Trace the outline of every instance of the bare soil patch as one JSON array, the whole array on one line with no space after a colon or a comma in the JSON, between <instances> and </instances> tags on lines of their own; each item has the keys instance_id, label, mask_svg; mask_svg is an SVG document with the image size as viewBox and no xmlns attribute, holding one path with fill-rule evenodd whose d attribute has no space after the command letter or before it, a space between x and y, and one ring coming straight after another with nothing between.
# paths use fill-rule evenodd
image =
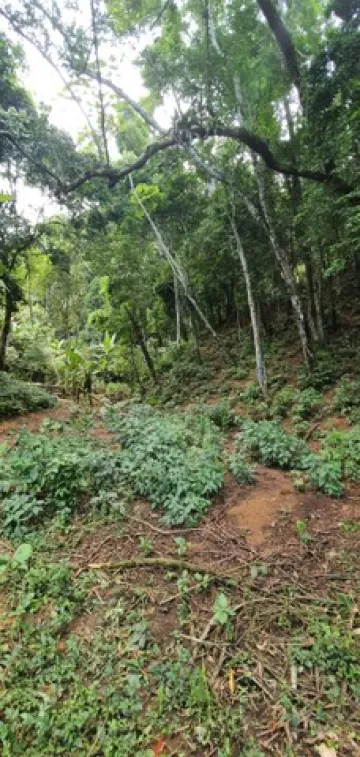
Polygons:
<instances>
[{"instance_id":1,"label":"bare soil patch","mask_svg":"<svg viewBox=\"0 0 360 757\"><path fill-rule=\"evenodd\" d=\"M37 432L43 423L45 419L49 418L55 421L62 422L68 421L71 415L71 409L72 403L68 400L61 399L54 408L44 410L19 416L15 418L0 420L0 444L8 441L10 437L25 428L31 432Z\"/></svg>"}]
</instances>

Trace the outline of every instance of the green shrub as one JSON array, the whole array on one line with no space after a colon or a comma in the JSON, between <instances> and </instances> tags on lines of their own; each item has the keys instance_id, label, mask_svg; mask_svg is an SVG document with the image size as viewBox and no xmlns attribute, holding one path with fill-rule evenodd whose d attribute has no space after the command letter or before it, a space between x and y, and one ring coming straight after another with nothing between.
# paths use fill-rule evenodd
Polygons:
<instances>
[{"instance_id":1,"label":"green shrub","mask_svg":"<svg viewBox=\"0 0 360 757\"><path fill-rule=\"evenodd\" d=\"M356 380L351 381L347 379L343 379L335 390L333 401L333 406L334 410L344 415L350 415L354 409L360 408L360 381Z\"/></svg>"},{"instance_id":2,"label":"green shrub","mask_svg":"<svg viewBox=\"0 0 360 757\"><path fill-rule=\"evenodd\" d=\"M227 462L229 470L235 477L239 483L244 484L252 484L255 480L255 471L254 466L251 466L246 460L244 456L241 452L235 452L228 456Z\"/></svg>"},{"instance_id":3,"label":"green shrub","mask_svg":"<svg viewBox=\"0 0 360 757\"><path fill-rule=\"evenodd\" d=\"M189 414L189 416L171 415L164 416L148 406L134 406L126 415L113 407L107 414L106 419L110 428L122 442L121 469L137 495L149 498L153 507L161 509L164 513L163 521L170 525L187 523L191 525L197 523L203 513L209 506L209 497L218 491L223 482L223 467L220 461L220 449L218 435L212 423L206 417Z\"/></svg>"},{"instance_id":4,"label":"green shrub","mask_svg":"<svg viewBox=\"0 0 360 757\"><path fill-rule=\"evenodd\" d=\"M0 372L0 417L9 417L34 411L53 407L56 403L55 398L43 389L32 384L21 381L6 373Z\"/></svg>"},{"instance_id":5,"label":"green shrub","mask_svg":"<svg viewBox=\"0 0 360 757\"><path fill-rule=\"evenodd\" d=\"M325 390L330 389L343 374L345 369L345 364L337 352L333 353L329 351L322 350L316 353L316 361L313 369L310 374L302 368L299 374L299 384L301 389L312 387L318 390Z\"/></svg>"},{"instance_id":6,"label":"green shrub","mask_svg":"<svg viewBox=\"0 0 360 757\"><path fill-rule=\"evenodd\" d=\"M238 437L239 448L245 453L249 453L258 460L265 465L277 467L285 469L301 468L303 459L309 452L307 445L299 438L284 431L280 425L274 421L245 421L243 425L242 430Z\"/></svg>"},{"instance_id":7,"label":"green shrub","mask_svg":"<svg viewBox=\"0 0 360 757\"><path fill-rule=\"evenodd\" d=\"M235 425L235 417L230 408L230 404L228 400L223 400L218 403L206 405L201 407L201 411L221 430L225 430Z\"/></svg>"},{"instance_id":8,"label":"green shrub","mask_svg":"<svg viewBox=\"0 0 360 757\"><path fill-rule=\"evenodd\" d=\"M255 401L261 399L261 391L259 385L255 382L250 382L247 386L244 391L240 393L240 398L243 402L251 404Z\"/></svg>"},{"instance_id":9,"label":"green shrub","mask_svg":"<svg viewBox=\"0 0 360 757\"><path fill-rule=\"evenodd\" d=\"M272 416L277 417L284 418L288 413L288 412L295 402L298 395L298 391L291 386L287 386L279 390L273 399L272 406Z\"/></svg>"},{"instance_id":10,"label":"green shrub","mask_svg":"<svg viewBox=\"0 0 360 757\"><path fill-rule=\"evenodd\" d=\"M295 422L306 420L310 418L320 410L324 406L324 401L321 393L312 387L310 387L297 393L294 405L293 404L292 416Z\"/></svg>"},{"instance_id":11,"label":"green shrub","mask_svg":"<svg viewBox=\"0 0 360 757\"><path fill-rule=\"evenodd\" d=\"M108 505L116 506L124 495L123 479L118 453L108 449L100 448L84 438L65 435L48 437L43 434L34 435L24 430L19 436L14 447L6 451L0 459L0 514L2 529L6 535L19 537L42 522L45 518L60 514L69 515L85 501L98 506Z\"/></svg>"},{"instance_id":12,"label":"green shrub","mask_svg":"<svg viewBox=\"0 0 360 757\"><path fill-rule=\"evenodd\" d=\"M321 409L324 403L322 395L314 387L309 387L300 391L295 389L290 386L286 386L275 395L272 405L272 413L274 417L284 418L291 412L292 418L297 423L308 419Z\"/></svg>"},{"instance_id":13,"label":"green shrub","mask_svg":"<svg viewBox=\"0 0 360 757\"><path fill-rule=\"evenodd\" d=\"M130 387L127 383L123 382L110 382L105 384L105 394L109 399L117 401L117 402L130 397L132 393Z\"/></svg>"},{"instance_id":14,"label":"green shrub","mask_svg":"<svg viewBox=\"0 0 360 757\"><path fill-rule=\"evenodd\" d=\"M315 455L312 455L307 458L308 477L311 484L317 489L325 494L334 497L341 497L344 492L344 486L342 482L342 475L341 466L337 463L324 460Z\"/></svg>"},{"instance_id":15,"label":"green shrub","mask_svg":"<svg viewBox=\"0 0 360 757\"><path fill-rule=\"evenodd\" d=\"M335 497L341 497L344 492L344 481L348 480L355 481L360 481L360 426L348 431L335 431L328 433L321 443L318 454L310 453L301 460L302 468L307 470L310 483L325 494Z\"/></svg>"},{"instance_id":16,"label":"green shrub","mask_svg":"<svg viewBox=\"0 0 360 757\"><path fill-rule=\"evenodd\" d=\"M342 476L352 481L360 481L360 425L346 431L333 431L328 433L322 441L320 449L318 454L318 458L325 463L337 466Z\"/></svg>"},{"instance_id":17,"label":"green shrub","mask_svg":"<svg viewBox=\"0 0 360 757\"><path fill-rule=\"evenodd\" d=\"M248 377L249 373L249 369L250 368L245 365L241 365L240 367L236 368L234 372L233 377L238 380L244 380Z\"/></svg>"},{"instance_id":18,"label":"green shrub","mask_svg":"<svg viewBox=\"0 0 360 757\"><path fill-rule=\"evenodd\" d=\"M250 455L265 465L291 470L306 472L306 479L299 474L301 485L305 487L305 480L309 481L315 488L330 496L339 497L344 494L344 480L360 481L360 430L359 426L344 432L338 431L331 432L323 439L318 453L313 453L305 442L297 437L288 433L276 421L244 421L241 433L236 437L237 452L243 456Z\"/></svg>"}]
</instances>

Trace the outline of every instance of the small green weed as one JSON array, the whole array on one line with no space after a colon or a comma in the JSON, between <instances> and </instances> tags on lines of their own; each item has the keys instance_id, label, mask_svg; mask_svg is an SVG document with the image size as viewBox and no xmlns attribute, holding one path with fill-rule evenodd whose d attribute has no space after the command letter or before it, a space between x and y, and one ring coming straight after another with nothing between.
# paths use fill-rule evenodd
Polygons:
<instances>
[{"instance_id":1,"label":"small green weed","mask_svg":"<svg viewBox=\"0 0 360 757\"><path fill-rule=\"evenodd\" d=\"M298 664L300 673L307 669L317 669L321 671L324 677L325 691L329 699L333 700L341 697L342 687L345 682L352 696L358 701L360 697L360 647L359 642L344 622L333 623L327 617L313 621L308 629L308 636L312 641L311 646L302 647L300 642L292 647L291 658Z\"/></svg>"},{"instance_id":2,"label":"small green weed","mask_svg":"<svg viewBox=\"0 0 360 757\"><path fill-rule=\"evenodd\" d=\"M154 553L153 552L153 542L151 538L147 537L141 537L139 547L140 545L140 550L144 556L149 556Z\"/></svg>"},{"instance_id":3,"label":"small green weed","mask_svg":"<svg viewBox=\"0 0 360 757\"><path fill-rule=\"evenodd\" d=\"M179 536L174 539L176 545L176 549L177 553L180 558L185 556L187 554L188 550L188 544L187 540L183 537Z\"/></svg>"},{"instance_id":4,"label":"small green weed","mask_svg":"<svg viewBox=\"0 0 360 757\"><path fill-rule=\"evenodd\" d=\"M303 545L308 546L312 538L307 529L307 527L306 523L302 520L298 520L296 524L296 529L298 537L300 541Z\"/></svg>"},{"instance_id":5,"label":"small green weed","mask_svg":"<svg viewBox=\"0 0 360 757\"><path fill-rule=\"evenodd\" d=\"M234 617L234 612L231 608L231 606L227 597L223 592L219 592L216 597L213 608L213 617L216 624L223 626L227 626L232 618Z\"/></svg>"}]
</instances>

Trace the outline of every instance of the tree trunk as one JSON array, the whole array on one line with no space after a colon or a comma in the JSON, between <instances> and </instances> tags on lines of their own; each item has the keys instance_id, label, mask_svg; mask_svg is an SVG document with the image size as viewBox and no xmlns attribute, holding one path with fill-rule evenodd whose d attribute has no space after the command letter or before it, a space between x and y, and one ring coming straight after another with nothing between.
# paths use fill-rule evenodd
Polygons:
<instances>
[{"instance_id":1,"label":"tree trunk","mask_svg":"<svg viewBox=\"0 0 360 757\"><path fill-rule=\"evenodd\" d=\"M11 294L7 288L5 290L5 303L4 320L1 332L0 339L0 371L4 371L6 368L6 353L8 341L9 336L11 328L11 322L13 310L13 302Z\"/></svg>"},{"instance_id":2,"label":"tree trunk","mask_svg":"<svg viewBox=\"0 0 360 757\"><path fill-rule=\"evenodd\" d=\"M298 293L295 279L292 267L287 257L286 251L279 245L275 231L268 209L265 194L262 176L260 174L256 159L254 158L253 162L258 186L260 204L263 212L267 227L269 238L275 257L279 264L280 270L287 289L292 306L296 322L305 363L308 370L311 370L312 360L312 352L310 346L306 329L306 323L303 309L300 297Z\"/></svg>"},{"instance_id":3,"label":"tree trunk","mask_svg":"<svg viewBox=\"0 0 360 757\"><path fill-rule=\"evenodd\" d=\"M176 344L179 345L181 340L181 319L180 298L178 280L175 274L173 274L174 287L175 303L176 327Z\"/></svg>"},{"instance_id":4,"label":"tree trunk","mask_svg":"<svg viewBox=\"0 0 360 757\"><path fill-rule=\"evenodd\" d=\"M245 252L242 243L234 218L230 218L232 230L235 238L237 252L242 268L246 286L247 296L250 314L255 352L257 377L260 388L264 398L267 399L267 378L262 346L259 320L247 260Z\"/></svg>"},{"instance_id":5,"label":"tree trunk","mask_svg":"<svg viewBox=\"0 0 360 757\"><path fill-rule=\"evenodd\" d=\"M128 316L130 320L133 330L135 339L139 346L143 355L146 364L148 368L149 372L155 383L157 383L157 377L155 367L152 359L147 347L146 341L144 338L142 330L136 319L131 311L127 309Z\"/></svg>"},{"instance_id":6,"label":"tree trunk","mask_svg":"<svg viewBox=\"0 0 360 757\"><path fill-rule=\"evenodd\" d=\"M315 306L317 327L318 337L319 342L322 343L324 342L324 330L323 317L322 294L322 283L321 270L317 276L314 294L315 300Z\"/></svg>"},{"instance_id":7,"label":"tree trunk","mask_svg":"<svg viewBox=\"0 0 360 757\"><path fill-rule=\"evenodd\" d=\"M158 227L150 215L144 204L135 189L131 175L130 176L130 185L138 203L149 223L154 233L157 243L158 249L162 257L166 259L170 265L174 277L177 278L183 289L185 296L213 337L217 336L215 331L202 311L188 287L186 276L165 242Z\"/></svg>"}]
</instances>

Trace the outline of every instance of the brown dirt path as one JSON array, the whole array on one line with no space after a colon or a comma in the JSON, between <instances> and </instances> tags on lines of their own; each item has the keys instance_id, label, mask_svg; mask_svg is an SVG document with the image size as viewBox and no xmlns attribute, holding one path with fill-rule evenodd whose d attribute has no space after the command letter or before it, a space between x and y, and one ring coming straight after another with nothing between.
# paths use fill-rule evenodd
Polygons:
<instances>
[{"instance_id":1,"label":"brown dirt path","mask_svg":"<svg viewBox=\"0 0 360 757\"><path fill-rule=\"evenodd\" d=\"M50 418L56 421L63 422L68 421L70 416L72 403L68 400L60 399L55 407L7 419L0 419L0 444L8 441L9 437L25 428L34 433L39 429L46 418Z\"/></svg>"}]
</instances>

